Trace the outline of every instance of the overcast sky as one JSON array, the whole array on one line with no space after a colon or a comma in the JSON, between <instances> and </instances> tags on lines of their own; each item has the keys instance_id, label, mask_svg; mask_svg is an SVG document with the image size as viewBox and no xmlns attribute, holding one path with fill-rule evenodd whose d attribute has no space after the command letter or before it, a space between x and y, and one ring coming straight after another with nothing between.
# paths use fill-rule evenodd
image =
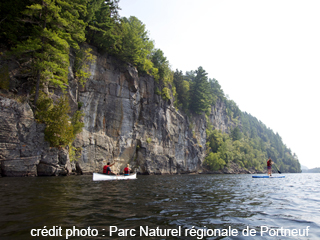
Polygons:
<instances>
[{"instance_id":1,"label":"overcast sky","mask_svg":"<svg viewBox=\"0 0 320 240\"><path fill-rule=\"evenodd\" d=\"M173 70L177 69L184 71L196 70L200 65L206 70L209 78L214 78L218 80L225 94L235 101L241 110L247 112L256 117L275 132L279 133L283 141L298 157L301 164L311 168L320 166L319 150L320 146L320 130L319 126L320 118L320 93L320 1L315 0L178 0L120 0L120 17L135 16L145 24L151 38L155 43L155 47L161 49L169 61Z\"/></svg>"}]
</instances>

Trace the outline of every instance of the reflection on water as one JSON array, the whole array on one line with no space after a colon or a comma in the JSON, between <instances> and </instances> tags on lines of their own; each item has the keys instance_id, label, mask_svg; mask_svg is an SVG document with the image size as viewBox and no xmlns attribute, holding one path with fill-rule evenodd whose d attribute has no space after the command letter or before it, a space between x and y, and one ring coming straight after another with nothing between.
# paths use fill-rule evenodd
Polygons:
<instances>
[{"instance_id":1,"label":"reflection on water","mask_svg":"<svg viewBox=\"0 0 320 240\"><path fill-rule=\"evenodd\" d=\"M238 229L238 236L218 237L203 237L203 239L247 239L251 237L242 236L241 232L248 227L254 230L259 239L292 239L284 236L269 236L266 232L261 238L261 226L272 230L271 234L280 229L300 230L309 228L308 237L299 237L295 239L316 239L320 237L320 209L319 205L320 197L319 189L320 183L320 174L287 174L285 179L254 179L249 175L179 175L157 176L138 176L138 180L92 182L92 176L49 177L29 178L0 178L1 199L0 212L0 239L49 239L44 237L31 237L30 233L31 229L56 228L61 227L63 232L74 227L78 229L95 229L99 232L98 236L76 238L72 239L110 239L109 226L114 226L120 229L134 229L136 234L135 239L198 239L199 235L189 238L184 236L158 237L139 237L140 228L161 229L182 229L181 231L192 228L205 230L212 229ZM132 237L116 236L114 233L112 239L132 239ZM53 239L66 239L65 235Z\"/></svg>"}]
</instances>

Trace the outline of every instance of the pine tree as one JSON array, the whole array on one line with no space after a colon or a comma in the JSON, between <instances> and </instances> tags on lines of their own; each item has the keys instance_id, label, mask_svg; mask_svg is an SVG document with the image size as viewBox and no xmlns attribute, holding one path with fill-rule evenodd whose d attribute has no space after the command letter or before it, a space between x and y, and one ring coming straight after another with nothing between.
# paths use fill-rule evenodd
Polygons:
<instances>
[{"instance_id":1,"label":"pine tree","mask_svg":"<svg viewBox=\"0 0 320 240\"><path fill-rule=\"evenodd\" d=\"M125 61L129 62L136 66L139 72L154 75L158 74L158 69L154 68L152 61L150 60L152 52L154 48L154 44L152 40L149 39L148 33L146 29L144 24L137 18L133 16L129 18L122 18L121 30L122 32L121 45L121 49L120 58Z\"/></svg>"},{"instance_id":2,"label":"pine tree","mask_svg":"<svg viewBox=\"0 0 320 240\"><path fill-rule=\"evenodd\" d=\"M208 81L207 74L204 69L200 66L196 71L196 75L193 82L192 83L190 89L190 102L189 107L191 111L197 114L201 114L203 112L207 111L210 104L209 99L209 85Z\"/></svg>"},{"instance_id":3,"label":"pine tree","mask_svg":"<svg viewBox=\"0 0 320 240\"><path fill-rule=\"evenodd\" d=\"M176 88L177 96L178 107L182 109L185 113L186 112L188 111L189 97L189 89L190 91L189 81L185 80L183 75L182 71L178 71L178 69L177 69L174 74L173 78L173 82Z\"/></svg>"},{"instance_id":4,"label":"pine tree","mask_svg":"<svg viewBox=\"0 0 320 240\"><path fill-rule=\"evenodd\" d=\"M86 34L88 42L93 45L99 48L99 50L105 52L116 55L119 53L120 41L120 32L119 24L120 24L118 12L119 9L118 4L119 0L89 0L87 4L87 9L88 13L85 18L85 20L88 24L86 28Z\"/></svg>"},{"instance_id":5,"label":"pine tree","mask_svg":"<svg viewBox=\"0 0 320 240\"><path fill-rule=\"evenodd\" d=\"M159 49L157 49L152 52L151 60L154 66L154 67L158 69L158 76L162 81L166 83L169 81L170 81L171 70L169 66L169 62L165 56L164 55L163 51Z\"/></svg>"},{"instance_id":6,"label":"pine tree","mask_svg":"<svg viewBox=\"0 0 320 240\"><path fill-rule=\"evenodd\" d=\"M66 0L37 0L24 11L25 16L24 21L32 25L33 31L27 40L20 43L15 49L15 53L19 55L29 63L24 65L29 66L29 70L36 80L36 89L34 101L34 105L36 106L39 94L40 85L50 83L64 89L67 87L69 59L69 52L70 46L78 49L78 42L85 41L84 29L85 25L83 21L79 19L79 11L85 11L85 7L81 0L76 1Z\"/></svg>"}]
</instances>

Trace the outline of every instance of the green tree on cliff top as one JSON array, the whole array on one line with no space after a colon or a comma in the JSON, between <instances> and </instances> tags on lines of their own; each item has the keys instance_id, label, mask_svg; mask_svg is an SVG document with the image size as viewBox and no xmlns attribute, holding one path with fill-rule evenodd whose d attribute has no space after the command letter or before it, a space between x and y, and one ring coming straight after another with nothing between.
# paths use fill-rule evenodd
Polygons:
<instances>
[{"instance_id":1,"label":"green tree on cliff top","mask_svg":"<svg viewBox=\"0 0 320 240\"><path fill-rule=\"evenodd\" d=\"M85 36L84 29L85 25L83 21L79 19L79 12L86 10L82 0L66 0L62 1L46 0L37 0L24 11L25 16L24 21L32 25L33 30L28 39L18 44L15 50L15 54L22 56L22 60L26 60L23 64L28 65L29 71L36 81L36 89L34 103L36 105L39 94L40 85L49 83L58 86L62 89L66 89L68 78L69 54L70 45L75 49L79 48L77 43L85 41Z\"/></svg>"},{"instance_id":2,"label":"green tree on cliff top","mask_svg":"<svg viewBox=\"0 0 320 240\"><path fill-rule=\"evenodd\" d=\"M121 46L120 58L125 61L132 63L141 73L145 73L153 75L158 75L158 69L154 68L153 64L151 60L151 55L153 48L154 50L154 45L153 41L149 39L148 33L144 24L137 18L132 16L129 18L122 18L121 31L122 36L120 41L122 41Z\"/></svg>"},{"instance_id":3,"label":"green tree on cliff top","mask_svg":"<svg viewBox=\"0 0 320 240\"><path fill-rule=\"evenodd\" d=\"M209 99L209 86L207 74L205 70L200 66L196 71L196 75L190 86L190 103L189 107L191 111L196 113L197 114L207 111L210 104Z\"/></svg>"},{"instance_id":4,"label":"green tree on cliff top","mask_svg":"<svg viewBox=\"0 0 320 240\"><path fill-rule=\"evenodd\" d=\"M185 78L183 75L182 71L179 71L178 69L174 72L173 81L173 82L176 88L177 96L177 106L183 110L181 111L188 112L189 100L189 94L190 86L189 81L185 80Z\"/></svg>"},{"instance_id":5,"label":"green tree on cliff top","mask_svg":"<svg viewBox=\"0 0 320 240\"><path fill-rule=\"evenodd\" d=\"M120 50L121 33L120 32L120 22L118 12L118 4L119 0L89 0L87 4L87 10L88 14L84 18L87 24L86 29L86 34L87 42L97 47L101 51L109 53L115 55L119 54Z\"/></svg>"}]
</instances>

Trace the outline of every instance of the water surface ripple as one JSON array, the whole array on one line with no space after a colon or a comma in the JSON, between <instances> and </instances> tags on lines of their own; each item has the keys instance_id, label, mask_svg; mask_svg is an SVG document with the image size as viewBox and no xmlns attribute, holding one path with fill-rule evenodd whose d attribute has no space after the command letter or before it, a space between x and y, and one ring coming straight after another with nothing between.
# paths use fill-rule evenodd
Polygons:
<instances>
[{"instance_id":1,"label":"water surface ripple","mask_svg":"<svg viewBox=\"0 0 320 240\"><path fill-rule=\"evenodd\" d=\"M92 182L92 176L49 177L27 178L0 178L1 203L0 208L0 239L65 239L64 235L60 237L32 237L30 233L31 229L39 229L57 227L61 226L62 230L75 228L82 229L97 229L100 235L92 237L72 237L68 239L200 239L200 236L188 237L184 236L156 237L139 236L140 227L152 229L177 229L181 227L182 231L193 228L198 229L238 229L238 236L219 236L203 237L203 239L292 239L292 236L271 236L265 232L261 237L261 225L274 230L282 228L301 231L309 226L308 236L298 236L293 239L320 239L320 174L285 174L287 178L271 179L254 179L249 175L176 175L154 176L138 176L138 180ZM115 226L120 229L135 229L136 237L109 236L109 226ZM248 227L256 231L256 237L242 236L241 231Z\"/></svg>"}]
</instances>

